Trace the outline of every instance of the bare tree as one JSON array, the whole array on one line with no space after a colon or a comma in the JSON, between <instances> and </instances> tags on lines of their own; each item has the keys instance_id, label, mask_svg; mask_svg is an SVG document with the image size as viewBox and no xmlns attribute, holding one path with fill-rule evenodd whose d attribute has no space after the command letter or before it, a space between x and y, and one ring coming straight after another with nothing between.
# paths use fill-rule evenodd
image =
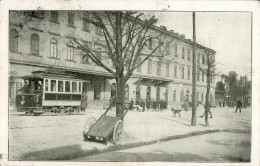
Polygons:
<instances>
[{"instance_id":1,"label":"bare tree","mask_svg":"<svg viewBox=\"0 0 260 166\"><path fill-rule=\"evenodd\" d=\"M200 65L198 65L198 69L204 74L206 75L207 84L207 88L205 100L205 125L208 126L209 126L208 115L210 111L211 107L210 99L210 90L211 84L213 77L219 74L219 73L220 72L216 73L216 67L215 58L211 53L209 50L205 49L206 59L206 66L204 67Z\"/></svg>"},{"instance_id":2,"label":"bare tree","mask_svg":"<svg viewBox=\"0 0 260 166\"><path fill-rule=\"evenodd\" d=\"M106 65L104 61L98 56L96 50L89 46L82 43L79 38L74 36L74 41L77 45L79 50L83 51L86 56L93 62L107 71L115 78L117 87L116 102L116 116L121 116L124 112L124 91L125 85L128 80L133 74L134 70L141 66L147 59L162 61L169 52L170 45L170 41L167 41L164 32L156 30L155 24L159 21L153 16L149 18L142 19L144 14L136 12L108 11L84 11L89 17L81 17L81 19L91 24L96 28L100 30L101 34L95 39L104 44L105 49L104 56L114 65L110 66Z\"/></svg>"}]
</instances>

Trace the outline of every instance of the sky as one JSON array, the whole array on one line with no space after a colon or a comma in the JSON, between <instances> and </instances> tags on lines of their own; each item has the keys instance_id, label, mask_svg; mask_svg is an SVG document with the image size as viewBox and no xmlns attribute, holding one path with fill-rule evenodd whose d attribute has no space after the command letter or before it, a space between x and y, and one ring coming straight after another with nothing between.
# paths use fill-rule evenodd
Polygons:
<instances>
[{"instance_id":1,"label":"sky","mask_svg":"<svg viewBox=\"0 0 260 166\"><path fill-rule=\"evenodd\" d=\"M216 51L216 62L218 63L217 68L221 73L226 74L230 71L236 71L239 76L244 75L248 75L249 78L251 78L251 13L247 12L196 12L196 31L197 43L201 44L212 49ZM158 26L162 25L166 26L168 30L174 29L174 31L185 35L187 39L192 39L192 12L154 12L155 16L159 19Z\"/></svg>"}]
</instances>

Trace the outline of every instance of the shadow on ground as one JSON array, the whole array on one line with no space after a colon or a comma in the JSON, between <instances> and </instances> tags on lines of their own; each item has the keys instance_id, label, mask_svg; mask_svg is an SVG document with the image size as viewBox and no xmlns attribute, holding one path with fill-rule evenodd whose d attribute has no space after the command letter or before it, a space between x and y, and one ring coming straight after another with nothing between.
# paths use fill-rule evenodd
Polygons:
<instances>
[{"instance_id":1,"label":"shadow on ground","mask_svg":"<svg viewBox=\"0 0 260 166\"><path fill-rule=\"evenodd\" d=\"M95 155L104 153L113 152L126 149L144 146L158 143L163 142L180 139L195 136L212 133L219 132L219 130L209 130L207 131L202 131L192 132L184 135L180 135L172 136L156 140L146 142L128 143L130 144L118 145L109 146L105 149L98 149L96 148L84 150L82 149L80 144L76 144L68 146L59 147L40 151L36 151L23 154L19 160L26 161L48 160L71 160L77 158Z\"/></svg>"}]
</instances>

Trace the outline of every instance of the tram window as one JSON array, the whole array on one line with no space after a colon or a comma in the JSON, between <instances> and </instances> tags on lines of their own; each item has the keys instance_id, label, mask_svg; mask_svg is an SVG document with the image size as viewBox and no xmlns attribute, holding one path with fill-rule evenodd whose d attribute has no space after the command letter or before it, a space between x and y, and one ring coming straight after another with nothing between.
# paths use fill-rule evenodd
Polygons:
<instances>
[{"instance_id":1,"label":"tram window","mask_svg":"<svg viewBox=\"0 0 260 166\"><path fill-rule=\"evenodd\" d=\"M51 80L51 91L54 92L56 91L56 80Z\"/></svg>"},{"instance_id":2,"label":"tram window","mask_svg":"<svg viewBox=\"0 0 260 166\"><path fill-rule=\"evenodd\" d=\"M65 92L70 92L70 81L65 81Z\"/></svg>"},{"instance_id":3,"label":"tram window","mask_svg":"<svg viewBox=\"0 0 260 166\"><path fill-rule=\"evenodd\" d=\"M73 93L77 93L77 82L72 82L72 91Z\"/></svg>"},{"instance_id":4,"label":"tram window","mask_svg":"<svg viewBox=\"0 0 260 166\"><path fill-rule=\"evenodd\" d=\"M58 81L58 92L63 92L63 81Z\"/></svg>"},{"instance_id":5,"label":"tram window","mask_svg":"<svg viewBox=\"0 0 260 166\"><path fill-rule=\"evenodd\" d=\"M79 88L78 92L81 93L81 82L79 82Z\"/></svg>"},{"instance_id":6,"label":"tram window","mask_svg":"<svg viewBox=\"0 0 260 166\"><path fill-rule=\"evenodd\" d=\"M48 91L48 79L46 79L45 82L45 91Z\"/></svg>"}]
</instances>

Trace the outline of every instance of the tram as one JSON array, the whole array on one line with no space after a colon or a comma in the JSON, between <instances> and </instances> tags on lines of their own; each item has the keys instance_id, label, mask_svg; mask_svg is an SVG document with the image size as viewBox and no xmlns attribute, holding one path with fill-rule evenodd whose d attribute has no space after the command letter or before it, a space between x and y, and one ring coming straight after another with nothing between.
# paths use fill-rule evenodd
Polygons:
<instances>
[{"instance_id":1,"label":"tram","mask_svg":"<svg viewBox=\"0 0 260 166\"><path fill-rule=\"evenodd\" d=\"M83 84L90 82L79 78L75 75L66 73L61 71L57 72L57 70L53 71L53 70L46 71L36 71L32 72L32 75L27 75L19 77L19 78L23 79L26 85L21 89L17 91L21 92L16 94L16 107L18 112L24 112L28 115L38 115L49 112L50 113L57 113L64 114L78 113L80 112L81 98L83 90Z\"/></svg>"}]
</instances>

